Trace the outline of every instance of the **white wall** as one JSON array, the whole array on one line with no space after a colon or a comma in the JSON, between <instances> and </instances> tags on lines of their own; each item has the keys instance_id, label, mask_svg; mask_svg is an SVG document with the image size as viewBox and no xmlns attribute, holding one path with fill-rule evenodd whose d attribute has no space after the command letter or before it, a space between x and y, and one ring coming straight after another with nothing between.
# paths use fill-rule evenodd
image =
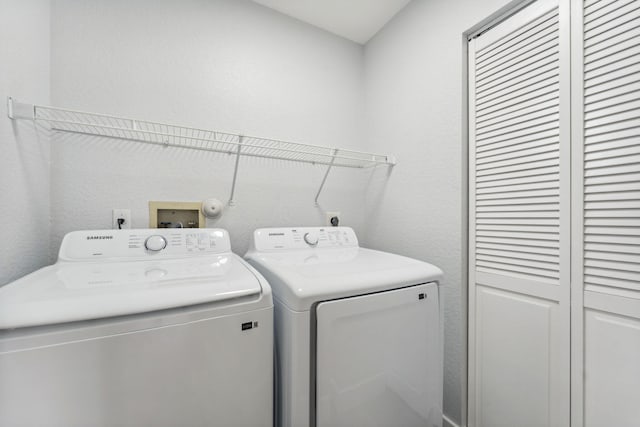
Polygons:
<instances>
[{"instance_id":1,"label":"white wall","mask_svg":"<svg viewBox=\"0 0 640 427\"><path fill-rule=\"evenodd\" d=\"M245 252L250 231L259 226L323 223L323 210L342 210L344 223L355 227L364 245L409 255L441 266L446 274L445 413L456 422L461 416L462 314L461 305L461 143L461 33L503 5L505 0L414 1L364 48L244 0L130 1L91 1L53 0L51 14L51 101L54 105L307 142L395 154L399 163L387 181L384 169L371 177L367 172L349 170L332 173L318 209L312 202L325 168L249 158L241 162L235 205L211 225L230 229L236 252ZM146 227L148 200L196 200L228 197L234 159L225 156L146 146L136 143L62 134L53 136L51 183L51 257L56 254L61 237L69 230L110 227L111 207L132 208L134 227ZM28 122L20 122L15 131L8 120L0 118L3 155L0 159L0 195L4 211L1 233L7 243L0 248L0 285L47 263L49 195L48 144L36 137ZM20 42L0 44L0 60L9 66L0 68L0 95L10 94L28 102L49 103L49 10L47 1L0 0L0 37Z\"/></svg>"},{"instance_id":2,"label":"white wall","mask_svg":"<svg viewBox=\"0 0 640 427\"><path fill-rule=\"evenodd\" d=\"M0 0L0 83L0 207L2 211L0 223L0 285L5 284L48 263L49 229L49 147L46 135L38 133L31 122L13 122L7 118L5 100L9 96L28 101L35 100L45 103L49 102L49 0Z\"/></svg>"},{"instance_id":3,"label":"white wall","mask_svg":"<svg viewBox=\"0 0 640 427\"><path fill-rule=\"evenodd\" d=\"M444 413L455 422L460 423L462 407L461 368L465 360L464 333L464 315L461 302L462 240L462 111L462 33L507 3L503 0L458 0L442 1L414 0L365 46L365 76L367 142L371 151L389 151L397 156L398 163L387 182L381 172L373 179L366 205L373 213L368 222L363 241L365 245L399 253L434 263L444 269L445 333Z\"/></svg>"},{"instance_id":4,"label":"white wall","mask_svg":"<svg viewBox=\"0 0 640 427\"><path fill-rule=\"evenodd\" d=\"M106 0L86 2L54 0L52 4L52 103L57 106L289 140L349 148L363 148L363 47L292 19L249 1L228 0L144 1ZM213 196L225 201L229 196L234 160L231 156L149 146L136 143L62 134L55 135L52 153L52 254L56 252L63 235L70 230L111 227L111 207L132 209L134 227L148 226L148 200L199 201ZM221 219L208 224L229 229L236 253L245 252L251 230L261 226L320 225L324 223L324 210L341 210L344 222L362 232L364 221L364 191L369 174L360 170L337 171L330 176L318 208L312 203L325 167L248 158L241 160L235 206L227 210Z\"/></svg>"}]
</instances>

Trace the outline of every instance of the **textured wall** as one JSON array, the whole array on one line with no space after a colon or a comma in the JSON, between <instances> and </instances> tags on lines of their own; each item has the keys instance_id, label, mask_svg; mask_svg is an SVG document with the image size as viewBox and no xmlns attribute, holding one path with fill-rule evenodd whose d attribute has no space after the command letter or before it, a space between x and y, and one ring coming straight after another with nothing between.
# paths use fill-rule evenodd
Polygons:
<instances>
[{"instance_id":1,"label":"textured wall","mask_svg":"<svg viewBox=\"0 0 640 427\"><path fill-rule=\"evenodd\" d=\"M50 45L49 22L49 0L0 0L0 200L1 215L0 232L2 239L0 246L0 286L7 283L48 263L49 223L49 146L46 134L37 131L30 121L12 121L6 117L5 102L7 95L28 102L49 103L49 51Z\"/></svg>"},{"instance_id":2,"label":"textured wall","mask_svg":"<svg viewBox=\"0 0 640 427\"><path fill-rule=\"evenodd\" d=\"M462 136L461 132L462 90L462 33L508 2L504 0L458 0L442 1L414 0L365 46L365 86L367 115L366 124L368 149L390 151L398 157L398 163L387 182L382 173L374 177L366 206L372 213L362 240L365 245L403 254L434 263L444 269L445 325L445 363L444 412L453 421L460 422L462 403L461 375L466 349L463 342L463 309L461 301L462 241Z\"/></svg>"},{"instance_id":3,"label":"textured wall","mask_svg":"<svg viewBox=\"0 0 640 427\"><path fill-rule=\"evenodd\" d=\"M237 204L211 225L230 229L236 251L243 254L254 227L323 223L323 210L342 210L344 223L355 227L364 245L431 261L445 269L445 413L454 420L461 419L461 367L464 357L461 293L462 248L461 33L503 5L505 0L414 1L364 48L244 0L135 1L91 1L53 0L51 14L51 103L56 105L326 145L334 145L395 154L399 163L388 179L383 169L374 174L350 170L332 173L318 209L312 202L325 168L258 159L242 159L236 194ZM78 229L110 227L112 207L132 208L134 227L147 226L147 200L199 200L210 197L228 198L234 159L227 156L145 146L136 143L62 134L54 136L51 157L51 256L55 255L64 232ZM0 195L4 211L1 229L5 243L0 250L0 285L47 262L49 195L48 144L37 137L27 121L13 129L9 121L0 117L0 136L4 151L0 161ZM28 102L49 103L49 16L48 1L0 1L0 36L19 43L0 43L0 59L0 95L10 94Z\"/></svg>"},{"instance_id":4,"label":"textured wall","mask_svg":"<svg viewBox=\"0 0 640 427\"><path fill-rule=\"evenodd\" d=\"M362 47L248 1L227 0L143 1L106 0L86 2L55 0L52 4L52 101L54 105L146 119L330 146L363 148L363 120ZM65 134L56 136L52 150L52 254L56 251L65 232L78 229L111 227L111 208L132 208L134 228L148 226L148 200L199 201L213 196L225 201L229 196L234 158L223 154L212 154ZM361 170L340 170L330 176L319 208L312 203L325 167L249 158L241 160L236 191L236 205L225 212L222 218L208 224L229 229L235 251L242 254L247 248L250 232L259 226L323 225L325 210L341 210L344 222L362 232L364 219L364 191L369 175Z\"/></svg>"}]
</instances>

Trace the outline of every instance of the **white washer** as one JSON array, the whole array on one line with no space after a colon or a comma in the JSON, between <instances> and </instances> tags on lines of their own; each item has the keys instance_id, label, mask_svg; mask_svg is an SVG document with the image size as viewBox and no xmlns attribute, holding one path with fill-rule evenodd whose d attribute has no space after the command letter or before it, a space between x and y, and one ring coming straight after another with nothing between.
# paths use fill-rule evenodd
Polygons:
<instances>
[{"instance_id":1,"label":"white washer","mask_svg":"<svg viewBox=\"0 0 640 427\"><path fill-rule=\"evenodd\" d=\"M157 229L153 230L116 230L72 232L64 237L57 263L0 288L0 426L271 426L273 409L273 307L270 287L261 275L231 251L227 232L219 229Z\"/></svg>"},{"instance_id":2,"label":"white washer","mask_svg":"<svg viewBox=\"0 0 640 427\"><path fill-rule=\"evenodd\" d=\"M443 272L433 265L401 256L359 247L355 232L349 227L262 228L255 231L252 246L245 258L269 280L274 294L276 331L277 424L285 427L421 426L442 426L442 327L441 302L438 284Z\"/></svg>"}]
</instances>

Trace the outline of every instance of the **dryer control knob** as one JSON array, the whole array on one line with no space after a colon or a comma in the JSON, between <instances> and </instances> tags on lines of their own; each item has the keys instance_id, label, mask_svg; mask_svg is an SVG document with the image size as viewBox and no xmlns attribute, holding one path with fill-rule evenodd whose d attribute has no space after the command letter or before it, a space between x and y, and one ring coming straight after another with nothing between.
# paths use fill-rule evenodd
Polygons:
<instances>
[{"instance_id":1,"label":"dryer control knob","mask_svg":"<svg viewBox=\"0 0 640 427\"><path fill-rule=\"evenodd\" d=\"M316 246L318 243L318 234L315 232L308 232L304 234L304 239L306 243L312 246Z\"/></svg>"},{"instance_id":2,"label":"dryer control knob","mask_svg":"<svg viewBox=\"0 0 640 427\"><path fill-rule=\"evenodd\" d=\"M148 237L145 241L145 247L147 250L156 252L164 249L167 245L167 241L163 236L159 235L153 235Z\"/></svg>"}]
</instances>

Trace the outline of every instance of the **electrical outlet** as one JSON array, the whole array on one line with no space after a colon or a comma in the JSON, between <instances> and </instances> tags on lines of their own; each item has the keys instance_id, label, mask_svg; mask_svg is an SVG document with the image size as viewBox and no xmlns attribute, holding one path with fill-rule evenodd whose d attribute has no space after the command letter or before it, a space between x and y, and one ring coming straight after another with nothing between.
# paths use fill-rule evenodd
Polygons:
<instances>
[{"instance_id":1,"label":"electrical outlet","mask_svg":"<svg viewBox=\"0 0 640 427\"><path fill-rule=\"evenodd\" d=\"M130 209L115 209L115 207L112 211L112 229L131 229L131 213Z\"/></svg>"},{"instance_id":2,"label":"electrical outlet","mask_svg":"<svg viewBox=\"0 0 640 427\"><path fill-rule=\"evenodd\" d=\"M326 221L326 225L329 226L336 226L340 225L341 217L341 213L338 211L329 211L325 212Z\"/></svg>"}]
</instances>

